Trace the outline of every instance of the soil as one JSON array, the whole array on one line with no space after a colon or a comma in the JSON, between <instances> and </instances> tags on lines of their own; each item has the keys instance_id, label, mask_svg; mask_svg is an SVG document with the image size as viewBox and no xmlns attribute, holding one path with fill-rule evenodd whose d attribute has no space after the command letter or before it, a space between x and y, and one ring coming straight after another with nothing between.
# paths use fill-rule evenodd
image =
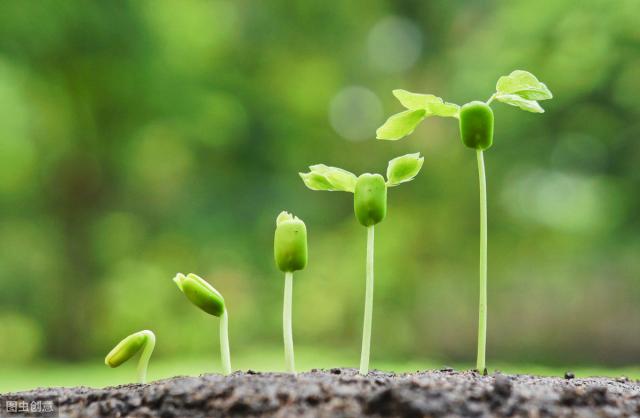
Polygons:
<instances>
[{"instance_id":1,"label":"soil","mask_svg":"<svg viewBox=\"0 0 640 418\"><path fill-rule=\"evenodd\" d=\"M354 417L358 416L461 417L640 417L640 382L623 378L575 378L569 372L563 377L540 377L525 375L509 375L497 373L485 376L473 371L456 372L448 367L440 370L401 374L373 371L366 376L360 376L355 369L314 370L294 375L277 373L237 372L227 377L211 374L194 377L176 377L144 385L135 384L97 389L84 387L68 388L46 388L25 392L0 395L0 399L24 399L54 400L62 417L190 417L255 416Z\"/></svg>"}]
</instances>

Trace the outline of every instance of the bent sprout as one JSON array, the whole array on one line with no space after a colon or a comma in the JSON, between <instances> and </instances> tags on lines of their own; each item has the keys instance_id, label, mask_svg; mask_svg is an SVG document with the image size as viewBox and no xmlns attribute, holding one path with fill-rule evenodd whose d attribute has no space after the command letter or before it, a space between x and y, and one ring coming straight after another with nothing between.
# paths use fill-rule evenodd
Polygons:
<instances>
[{"instance_id":1,"label":"bent sprout","mask_svg":"<svg viewBox=\"0 0 640 418\"><path fill-rule=\"evenodd\" d=\"M419 172L422 167L424 159L418 153L401 156L393 159L388 164L386 182L382 175L366 173L357 177L352 173L337 167L332 167L321 164L310 166L309 173L300 173L301 178L309 189L314 190L350 192L354 194L354 214L359 223L367 228L366 284L365 291L365 304L360 365L359 372L367 375L369 366L373 302L374 278L374 226L379 223L386 217L387 207L387 189L412 180Z\"/></svg>"},{"instance_id":2,"label":"bent sprout","mask_svg":"<svg viewBox=\"0 0 640 418\"><path fill-rule=\"evenodd\" d=\"M109 352L105 358L105 364L110 367L114 368L119 366L127 361L142 350L139 360L137 369L138 383L145 383L146 381L148 364L155 346L156 339L154 333L149 330L143 330L130 335L125 338L121 341Z\"/></svg>"},{"instance_id":3,"label":"bent sprout","mask_svg":"<svg viewBox=\"0 0 640 418\"><path fill-rule=\"evenodd\" d=\"M487 315L487 203L486 178L483 151L491 147L493 142L494 115L490 105L495 100L534 113L544 113L538 101L551 99L553 96L550 90L532 74L526 71L516 70L506 76L500 77L496 85L496 92L485 102L473 101L462 106L446 102L434 95L413 93L403 90L394 90L393 94L407 110L391 116L377 131L377 138L385 140L398 140L412 133L419 123L426 118L432 116L452 117L458 119L461 139L464 145L475 150L478 168L480 207L480 252L479 273L480 279L477 366L477 371L487 372L485 359Z\"/></svg>"},{"instance_id":4,"label":"bent sprout","mask_svg":"<svg viewBox=\"0 0 640 418\"><path fill-rule=\"evenodd\" d=\"M227 375L231 373L231 366L228 333L228 314L224 299L218 291L206 281L200 277L192 273L186 276L179 272L173 280L184 295L196 306L205 312L209 314L220 318L219 336L220 338L220 347L223 372Z\"/></svg>"},{"instance_id":5,"label":"bent sprout","mask_svg":"<svg viewBox=\"0 0 640 418\"><path fill-rule=\"evenodd\" d=\"M295 373L295 367L293 341L292 326L292 304L293 282L293 271L305 269L308 259L307 236L306 224L303 221L287 212L283 211L279 215L276 220L276 228L274 238L274 256L276 264L281 271L285 273L285 283L283 309L283 333L286 368L290 373Z\"/></svg>"}]
</instances>

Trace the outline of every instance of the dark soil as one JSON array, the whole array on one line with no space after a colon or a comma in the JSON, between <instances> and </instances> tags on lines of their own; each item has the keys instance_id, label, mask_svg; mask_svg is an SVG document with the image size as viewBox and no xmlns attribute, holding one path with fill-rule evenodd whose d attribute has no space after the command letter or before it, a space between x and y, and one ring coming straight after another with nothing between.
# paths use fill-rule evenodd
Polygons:
<instances>
[{"instance_id":1,"label":"dark soil","mask_svg":"<svg viewBox=\"0 0 640 418\"><path fill-rule=\"evenodd\" d=\"M263 416L348 417L364 416L455 417L640 417L640 381L632 381L625 378L575 378L569 373L564 377L543 377L495 374L483 376L475 372L458 372L445 368L438 371L397 374L374 371L365 377L358 375L354 369L315 370L294 375L275 373L237 372L227 377L219 375L204 375L200 377L179 377L158 381L145 385L127 385L97 389L83 387L71 388L51 388L1 395L4 400L21 398L54 400L62 417L122 416L141 417Z\"/></svg>"}]
</instances>

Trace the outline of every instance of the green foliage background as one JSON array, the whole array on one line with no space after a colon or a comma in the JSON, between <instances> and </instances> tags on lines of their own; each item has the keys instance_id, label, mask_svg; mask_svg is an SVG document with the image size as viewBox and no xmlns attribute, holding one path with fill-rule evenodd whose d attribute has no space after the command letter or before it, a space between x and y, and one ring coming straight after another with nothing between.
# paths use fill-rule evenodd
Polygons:
<instances>
[{"instance_id":1,"label":"green foliage background","mask_svg":"<svg viewBox=\"0 0 640 418\"><path fill-rule=\"evenodd\" d=\"M474 360L477 313L478 194L474 153L461 145L454 119L428 118L411 137L397 142L374 141L376 127L401 108L390 93L395 88L431 93L460 104L492 95L497 78L516 69L528 69L548 85L556 97L542 104L547 113L535 116L496 102L495 146L486 153L489 195L489 314L488 361L617 366L640 363L640 197L640 99L640 7L637 1L563 0L497 2L433 1L302 2L198 1L72 2L7 0L0 7L0 364L13 366L38 361L75 361L99 359L124 335L151 327L158 335L157 357L211 356L217 349L215 321L189 306L170 280L177 271L199 273L223 293L230 309L231 353L281 346L282 277L271 258L276 215L286 208L305 220L309 231L310 266L294 278L294 337L297 345L350 353L356 366L359 350L364 290L365 230L354 220L351 198L345 194L310 192L296 174L319 161L357 172L383 172L390 158L419 150L425 157L424 169L414 182L390 191L388 217L377 229L372 366L391 360L469 364Z\"/></svg>"}]
</instances>

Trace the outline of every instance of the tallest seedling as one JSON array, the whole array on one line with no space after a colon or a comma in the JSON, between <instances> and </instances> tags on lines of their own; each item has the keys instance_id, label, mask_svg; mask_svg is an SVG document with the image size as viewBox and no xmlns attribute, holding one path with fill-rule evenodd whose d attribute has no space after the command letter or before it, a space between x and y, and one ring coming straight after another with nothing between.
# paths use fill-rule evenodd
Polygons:
<instances>
[{"instance_id":1,"label":"tallest seedling","mask_svg":"<svg viewBox=\"0 0 640 418\"><path fill-rule=\"evenodd\" d=\"M485 168L483 151L491 147L493 140L494 117L490 104L495 100L534 113L544 113L544 111L537 101L552 99L552 94L546 85L529 72L517 70L506 76L499 77L496 87L496 91L486 102L473 101L462 106L445 102L441 98L428 94L417 94L402 90L394 90L393 94L407 110L391 116L377 131L377 139L398 140L412 133L421 121L430 116L453 117L459 120L460 135L464 145L476 151L478 170L480 195L480 253L479 274L480 278L477 362L477 370L486 372L485 362L487 318L487 197Z\"/></svg>"}]
</instances>

